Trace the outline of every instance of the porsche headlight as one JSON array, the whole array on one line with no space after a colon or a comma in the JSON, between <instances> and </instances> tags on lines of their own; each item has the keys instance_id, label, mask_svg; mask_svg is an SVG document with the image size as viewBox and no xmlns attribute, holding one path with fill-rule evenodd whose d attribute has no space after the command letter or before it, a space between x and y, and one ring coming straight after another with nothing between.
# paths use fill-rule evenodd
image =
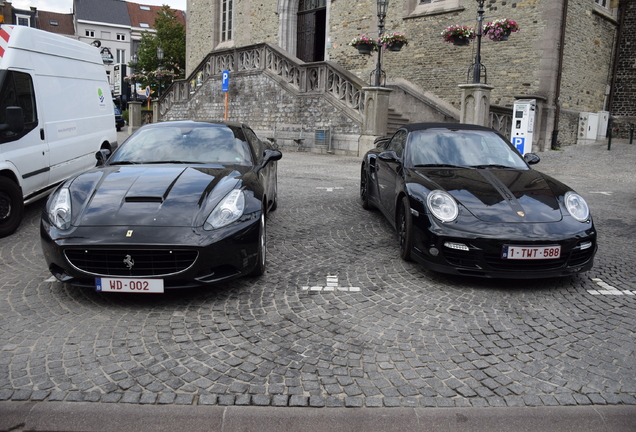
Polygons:
<instances>
[{"instance_id":1,"label":"porsche headlight","mask_svg":"<svg viewBox=\"0 0 636 432\"><path fill-rule=\"evenodd\" d=\"M427 205L432 214L437 218L443 222L449 222L455 220L458 215L458 206L454 198L446 192L441 190L434 190L429 193L427 197Z\"/></svg>"},{"instance_id":2,"label":"porsche headlight","mask_svg":"<svg viewBox=\"0 0 636 432\"><path fill-rule=\"evenodd\" d=\"M238 189L234 189L227 195L220 202L211 213L204 225L204 230L211 230L223 227L239 219L243 214L245 206L245 200L244 193Z\"/></svg>"},{"instance_id":3,"label":"porsche headlight","mask_svg":"<svg viewBox=\"0 0 636 432\"><path fill-rule=\"evenodd\" d=\"M589 218L589 208L585 200L581 196L574 192L570 191L565 194L564 200L566 208L570 215L580 222L586 222Z\"/></svg>"},{"instance_id":4,"label":"porsche headlight","mask_svg":"<svg viewBox=\"0 0 636 432\"><path fill-rule=\"evenodd\" d=\"M54 226L61 230L66 230L70 228L71 222L71 202L70 193L67 188L62 188L56 193L51 202L49 209L49 220Z\"/></svg>"}]
</instances>

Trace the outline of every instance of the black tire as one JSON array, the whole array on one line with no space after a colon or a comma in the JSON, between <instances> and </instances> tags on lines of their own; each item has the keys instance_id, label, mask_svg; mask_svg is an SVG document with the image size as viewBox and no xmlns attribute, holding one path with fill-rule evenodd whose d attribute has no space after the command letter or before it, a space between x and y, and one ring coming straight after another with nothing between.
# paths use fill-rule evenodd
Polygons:
<instances>
[{"instance_id":1,"label":"black tire","mask_svg":"<svg viewBox=\"0 0 636 432\"><path fill-rule=\"evenodd\" d=\"M277 176L275 176L274 180L275 182L273 196L272 205L271 203L270 211L274 211L277 209L278 205L278 201L277 184Z\"/></svg>"},{"instance_id":2,"label":"black tire","mask_svg":"<svg viewBox=\"0 0 636 432\"><path fill-rule=\"evenodd\" d=\"M250 276L255 277L260 276L264 274L266 269L266 233L265 212L263 211L260 218L259 235L259 241L257 257L257 262L255 267L250 274Z\"/></svg>"},{"instance_id":3,"label":"black tire","mask_svg":"<svg viewBox=\"0 0 636 432\"><path fill-rule=\"evenodd\" d=\"M370 204L369 199L369 193L370 179L367 171L364 164L361 171L360 190L360 197L363 209L370 210L374 208L372 204Z\"/></svg>"},{"instance_id":4,"label":"black tire","mask_svg":"<svg viewBox=\"0 0 636 432\"><path fill-rule=\"evenodd\" d=\"M5 177L0 177L0 237L4 237L9 235L16 231L19 226L22 219L24 208L24 204L21 190L17 184L11 180Z\"/></svg>"},{"instance_id":5,"label":"black tire","mask_svg":"<svg viewBox=\"0 0 636 432\"><path fill-rule=\"evenodd\" d=\"M398 213L396 224L400 253L402 259L406 261L412 261L411 252L413 244L413 227L412 216L410 210L410 206L408 198L406 196L402 198Z\"/></svg>"}]
</instances>

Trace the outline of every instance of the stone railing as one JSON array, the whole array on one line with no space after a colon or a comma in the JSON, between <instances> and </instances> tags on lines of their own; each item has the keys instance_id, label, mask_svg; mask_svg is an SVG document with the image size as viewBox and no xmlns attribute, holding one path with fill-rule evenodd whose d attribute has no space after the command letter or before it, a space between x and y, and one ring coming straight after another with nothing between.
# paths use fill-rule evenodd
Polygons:
<instances>
[{"instance_id":1,"label":"stone railing","mask_svg":"<svg viewBox=\"0 0 636 432\"><path fill-rule=\"evenodd\" d=\"M221 81L223 71L230 71L230 77L234 74L260 72L268 74L282 85L297 93L315 93L324 94L347 111L361 123L364 116L364 93L363 88L366 84L357 77L335 63L327 62L303 63L273 44L266 43L238 48L215 51L210 53L188 79L174 81L159 101L159 115L162 120L174 104L185 103L196 94L199 88L211 78Z\"/></svg>"},{"instance_id":2,"label":"stone railing","mask_svg":"<svg viewBox=\"0 0 636 432\"><path fill-rule=\"evenodd\" d=\"M491 104L489 114L489 127L493 128L509 139L510 139L511 135L512 125L513 109L494 105Z\"/></svg>"}]
</instances>

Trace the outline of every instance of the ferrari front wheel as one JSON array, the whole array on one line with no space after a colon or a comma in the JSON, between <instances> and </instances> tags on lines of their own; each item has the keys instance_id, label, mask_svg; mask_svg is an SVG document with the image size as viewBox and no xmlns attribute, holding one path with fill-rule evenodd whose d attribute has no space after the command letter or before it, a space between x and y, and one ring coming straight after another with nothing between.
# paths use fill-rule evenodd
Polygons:
<instances>
[{"instance_id":1,"label":"ferrari front wheel","mask_svg":"<svg viewBox=\"0 0 636 432\"><path fill-rule=\"evenodd\" d=\"M264 274L266 269L266 233L265 212L263 211L260 218L259 227L258 249L257 256L257 262L255 267L250 274L250 276L260 276Z\"/></svg>"}]
</instances>

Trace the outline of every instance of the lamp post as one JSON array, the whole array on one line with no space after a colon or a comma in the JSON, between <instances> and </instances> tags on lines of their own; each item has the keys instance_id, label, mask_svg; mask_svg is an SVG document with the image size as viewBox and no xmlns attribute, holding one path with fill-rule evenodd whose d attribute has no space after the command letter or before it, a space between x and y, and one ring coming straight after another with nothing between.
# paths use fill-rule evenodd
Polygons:
<instances>
[{"instance_id":1,"label":"lamp post","mask_svg":"<svg viewBox=\"0 0 636 432\"><path fill-rule=\"evenodd\" d=\"M136 80L135 76L136 74L136 68L138 64L138 58L136 54L135 54L131 56L130 64L134 70L133 79L133 101L137 101L137 97Z\"/></svg>"},{"instance_id":2,"label":"lamp post","mask_svg":"<svg viewBox=\"0 0 636 432\"><path fill-rule=\"evenodd\" d=\"M378 38L380 38L384 31L384 21L386 17L389 1L390 0L377 0L378 31ZM381 82L381 77L384 73L381 68L381 61L382 49L381 45L378 49L378 57L375 72L375 86L380 88Z\"/></svg>"},{"instance_id":3,"label":"lamp post","mask_svg":"<svg viewBox=\"0 0 636 432\"><path fill-rule=\"evenodd\" d=\"M477 0L478 4L477 35L477 44L475 62L473 66L473 84L477 84L480 83L480 79L482 66L481 61L481 49L482 27L484 11L484 6L485 0Z\"/></svg>"},{"instance_id":4,"label":"lamp post","mask_svg":"<svg viewBox=\"0 0 636 432\"><path fill-rule=\"evenodd\" d=\"M158 76L159 83L158 94L159 99L161 96L161 83L162 81L160 77L161 75L161 71L162 63L164 56L164 52L161 46L158 46L157 49L158 70L159 73Z\"/></svg>"}]
</instances>

